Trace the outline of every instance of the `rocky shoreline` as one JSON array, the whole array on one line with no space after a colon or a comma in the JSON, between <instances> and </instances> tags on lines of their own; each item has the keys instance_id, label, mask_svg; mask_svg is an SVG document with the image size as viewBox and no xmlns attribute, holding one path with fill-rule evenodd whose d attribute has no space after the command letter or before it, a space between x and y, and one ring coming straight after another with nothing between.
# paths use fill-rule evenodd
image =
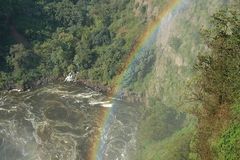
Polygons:
<instances>
[{"instance_id":1,"label":"rocky shoreline","mask_svg":"<svg viewBox=\"0 0 240 160\"><path fill-rule=\"evenodd\" d=\"M15 91L22 92L38 88L49 84L54 82L55 83L72 83L78 85L83 85L95 91L100 92L106 95L113 96L113 87L108 85L104 85L99 82L90 80L81 79L77 79L73 81L68 81L70 82L63 80L66 78L62 77L58 78L53 78L49 77L51 78L42 78L35 81L29 82L25 84L21 85L17 85L13 83L9 83L7 84L5 89L2 90L11 91ZM123 89L119 95L116 95L118 99L119 99L132 103L145 104L145 100L146 98L145 94L141 93L137 93L133 91L131 91L127 89Z\"/></svg>"}]
</instances>

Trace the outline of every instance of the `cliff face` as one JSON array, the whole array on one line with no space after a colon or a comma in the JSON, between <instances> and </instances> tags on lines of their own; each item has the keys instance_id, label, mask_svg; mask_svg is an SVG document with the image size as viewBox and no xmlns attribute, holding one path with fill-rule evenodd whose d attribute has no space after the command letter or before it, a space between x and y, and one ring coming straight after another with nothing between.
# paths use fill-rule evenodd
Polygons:
<instances>
[{"instance_id":1,"label":"cliff face","mask_svg":"<svg viewBox=\"0 0 240 160\"><path fill-rule=\"evenodd\" d=\"M148 97L156 97L160 98L163 103L170 106L178 106L182 104L187 91L186 90L189 83L189 79L192 75L193 64L198 53L206 51L206 46L204 46L202 41L200 37L200 30L208 24L209 16L210 16L229 2L222 0L211 0L213 1L205 0L200 1L196 0L191 1L189 0L183 0L180 5L182 5L181 9L163 26L158 34L156 44L156 61L154 69L154 73L151 82L148 84L153 84L148 87L147 94Z\"/></svg>"},{"instance_id":2,"label":"cliff face","mask_svg":"<svg viewBox=\"0 0 240 160\"><path fill-rule=\"evenodd\" d=\"M155 44L155 50L156 58L152 72L140 84L144 85L143 90L145 93L147 108L143 115L143 119L139 126L139 131L137 136L138 144L138 154L136 159L141 160L146 159L159 160L172 159L170 160L189 159L198 159L198 154L192 153L192 142L190 137L194 137L196 122L196 118L189 114L188 110L192 110L197 106L196 102L191 103L191 89L189 86L194 75L193 72L193 66L199 53L204 52L208 50L200 36L201 29L209 25L209 17L222 8L223 9L232 1L220 0L183 0L180 5L181 5L180 9L170 16L170 18L160 27ZM154 6L153 3L164 4L159 0L151 1L137 0L136 2L143 5L146 4ZM159 6L157 12L146 11L148 21L155 13L159 12L162 6Z\"/></svg>"},{"instance_id":3,"label":"cliff face","mask_svg":"<svg viewBox=\"0 0 240 160\"><path fill-rule=\"evenodd\" d=\"M167 2L167 0L135 0L135 4L134 11L135 15L140 16L144 16L147 21L151 21L153 19L158 16L159 13L164 6Z\"/></svg>"}]
</instances>

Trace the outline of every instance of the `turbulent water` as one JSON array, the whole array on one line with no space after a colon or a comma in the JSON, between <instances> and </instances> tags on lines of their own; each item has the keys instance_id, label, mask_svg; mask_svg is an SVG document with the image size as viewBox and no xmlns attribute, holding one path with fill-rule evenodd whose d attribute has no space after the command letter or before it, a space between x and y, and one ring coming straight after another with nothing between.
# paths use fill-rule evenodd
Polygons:
<instances>
[{"instance_id":1,"label":"turbulent water","mask_svg":"<svg viewBox=\"0 0 240 160\"><path fill-rule=\"evenodd\" d=\"M107 160L120 160L128 159L128 151L135 147L134 133L136 132L137 122L140 116L137 111L137 107L121 101L112 99L90 89L82 86L56 84L40 88L33 91L25 92L11 92L1 93L0 98L0 160L85 160L90 146L96 133L105 129L105 134L102 138L101 157ZM114 111L110 116L108 127L100 127L98 126L102 109L111 109L105 107L111 107L114 102Z\"/></svg>"}]
</instances>

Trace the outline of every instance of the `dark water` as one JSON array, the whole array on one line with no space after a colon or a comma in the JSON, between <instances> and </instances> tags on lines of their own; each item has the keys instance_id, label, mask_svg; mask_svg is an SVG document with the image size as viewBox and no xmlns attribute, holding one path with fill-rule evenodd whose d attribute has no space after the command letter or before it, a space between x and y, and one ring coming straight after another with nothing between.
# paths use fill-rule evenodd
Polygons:
<instances>
[{"instance_id":1,"label":"dark water","mask_svg":"<svg viewBox=\"0 0 240 160\"><path fill-rule=\"evenodd\" d=\"M72 85L61 85L51 85L32 91L20 93L16 92L6 93L1 93L0 98L0 160L85 160L88 152L89 146L93 140L94 135L98 132L104 130L105 135L101 138L103 143L101 150L99 159L114 160L128 159L128 151L134 150L135 141L134 134L136 131L139 114L137 111L137 106L132 105L119 101L114 100L99 93L95 92L88 88ZM99 128L99 116L103 106L110 107L112 102L115 110L110 114L110 118L107 129L103 127ZM100 104L96 102L105 102Z\"/></svg>"}]
</instances>

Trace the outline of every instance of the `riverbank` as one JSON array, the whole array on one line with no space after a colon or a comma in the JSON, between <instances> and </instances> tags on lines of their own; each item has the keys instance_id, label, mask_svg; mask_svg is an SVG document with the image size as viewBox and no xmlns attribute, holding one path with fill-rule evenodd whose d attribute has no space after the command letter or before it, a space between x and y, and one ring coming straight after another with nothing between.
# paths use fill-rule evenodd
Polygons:
<instances>
[{"instance_id":1,"label":"riverbank","mask_svg":"<svg viewBox=\"0 0 240 160\"><path fill-rule=\"evenodd\" d=\"M90 88L95 91L101 92L105 94L107 94L111 92L113 87L112 87L109 85L104 85L101 83L97 81L88 80L82 79L77 79L73 81L69 82L64 81L65 77L43 77L36 80L32 81L24 83L25 84L18 84L11 82L7 82L2 90L9 91L14 90L21 91L25 91L39 88L40 87L45 86L51 83L72 83L77 84L84 85Z\"/></svg>"},{"instance_id":2,"label":"riverbank","mask_svg":"<svg viewBox=\"0 0 240 160\"><path fill-rule=\"evenodd\" d=\"M36 89L47 85L53 83L70 83L75 84L81 86L85 86L97 92L99 92L110 97L114 96L114 97L131 103L144 104L145 104L146 100L146 95L143 93L139 93L129 90L126 88L123 89L119 92L121 93L114 93L114 86L104 84L98 81L89 80L85 79L77 79L73 81L69 82L67 82L65 81L65 77L60 77L56 78L52 77L47 77L49 78L41 78L37 80L23 84L22 85L10 83L6 84L6 87L2 90L9 91L15 91L22 92Z\"/></svg>"}]
</instances>

